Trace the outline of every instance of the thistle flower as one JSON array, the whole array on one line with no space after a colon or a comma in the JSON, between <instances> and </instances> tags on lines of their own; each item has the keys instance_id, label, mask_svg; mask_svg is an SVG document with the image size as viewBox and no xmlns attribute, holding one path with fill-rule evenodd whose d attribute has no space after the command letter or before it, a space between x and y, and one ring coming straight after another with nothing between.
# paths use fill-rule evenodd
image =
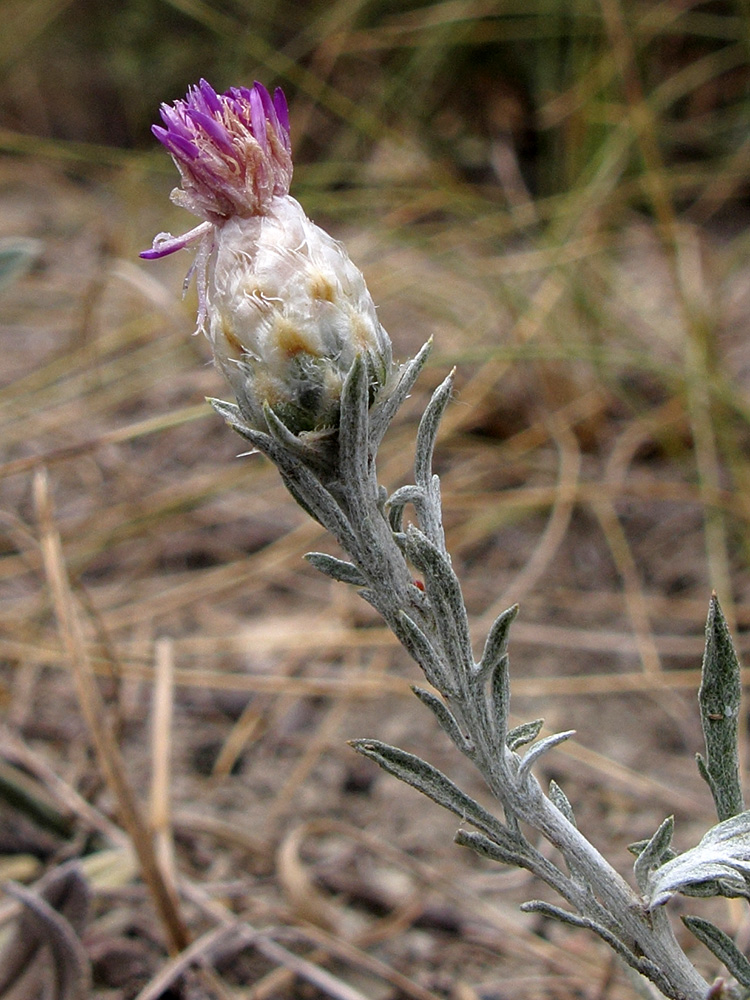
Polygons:
<instances>
[{"instance_id":1,"label":"thistle flower","mask_svg":"<svg viewBox=\"0 0 750 1000\"><path fill-rule=\"evenodd\" d=\"M185 282L196 273L199 296L198 325L211 340L216 364L230 381L245 420L253 428L265 430L264 407L268 404L293 433L335 428L342 384L357 355L365 356L373 395L384 386L392 371L391 347L362 276L342 246L309 220L298 202L289 195L292 167L288 111L283 91L276 89L273 99L260 83L217 94L204 79L181 100L160 109L164 125L152 127L155 135L169 151L181 175L182 187L172 192L172 200L205 221L179 238L162 232L141 256L151 260L194 245L198 254Z\"/></svg>"}]
</instances>

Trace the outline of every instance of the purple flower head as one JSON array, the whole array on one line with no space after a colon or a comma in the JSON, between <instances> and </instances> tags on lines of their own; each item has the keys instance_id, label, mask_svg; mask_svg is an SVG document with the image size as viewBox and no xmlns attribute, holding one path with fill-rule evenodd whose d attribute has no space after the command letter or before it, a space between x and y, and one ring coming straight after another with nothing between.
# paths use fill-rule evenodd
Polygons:
<instances>
[{"instance_id":1,"label":"purple flower head","mask_svg":"<svg viewBox=\"0 0 750 1000\"><path fill-rule=\"evenodd\" d=\"M173 193L173 201L209 222L219 224L232 217L247 217L265 214L272 197L288 195L292 172L292 166L288 111L283 91L277 88L272 99L265 87L256 82L252 88L237 87L218 95L204 79L198 85L190 87L185 99L162 105L160 113L165 126L152 126L153 133L171 154L181 176L183 186Z\"/></svg>"}]
</instances>

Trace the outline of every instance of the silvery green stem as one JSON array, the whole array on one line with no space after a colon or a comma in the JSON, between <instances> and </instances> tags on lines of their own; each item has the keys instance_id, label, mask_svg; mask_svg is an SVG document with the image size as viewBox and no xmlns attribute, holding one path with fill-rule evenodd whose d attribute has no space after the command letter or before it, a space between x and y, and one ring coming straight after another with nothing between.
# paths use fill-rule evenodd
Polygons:
<instances>
[{"instance_id":1,"label":"silvery green stem","mask_svg":"<svg viewBox=\"0 0 750 1000\"><path fill-rule=\"evenodd\" d=\"M292 434L270 407L265 408L266 431L248 425L238 405L211 401L227 422L277 465L287 487L303 508L335 537L347 558L310 552L306 558L322 573L353 586L380 614L441 696L415 687L415 693L432 712L455 745L475 764L502 807L503 819L491 815L430 764L413 755L370 739L353 741L354 748L474 826L476 832L460 831L457 841L492 859L526 868L556 890L571 910L536 901L526 906L598 934L631 966L674 1000L705 1000L709 988L679 947L663 907L653 905L650 878L668 858L671 824L665 823L647 845L641 845L636 871L642 895L633 889L579 831L564 793L554 784L546 795L531 770L540 757L572 734L563 733L537 740L542 723L534 722L509 730L508 634L516 609L502 613L489 631L480 660L475 662L464 599L445 546L438 477L432 474L432 454L440 418L451 394L452 375L437 388L419 426L413 484L399 488L389 498L376 479L376 454L384 432L418 376L428 353L429 344L372 399L366 359L360 356L351 367L342 389L338 427L329 433ZM537 832L559 851L561 863L546 859L523 831L521 824ZM418 524L404 524L406 508L414 510ZM678 872L674 885L682 885L685 877ZM663 892L676 891L671 882Z\"/></svg>"}]
</instances>

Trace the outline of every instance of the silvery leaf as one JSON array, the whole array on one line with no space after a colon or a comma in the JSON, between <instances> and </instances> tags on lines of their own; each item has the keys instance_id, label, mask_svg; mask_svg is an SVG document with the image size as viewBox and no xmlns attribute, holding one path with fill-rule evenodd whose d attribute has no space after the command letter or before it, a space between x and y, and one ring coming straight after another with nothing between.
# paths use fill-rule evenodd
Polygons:
<instances>
[{"instance_id":1,"label":"silvery leaf","mask_svg":"<svg viewBox=\"0 0 750 1000\"><path fill-rule=\"evenodd\" d=\"M381 768L420 791L435 802L457 815L461 820L470 822L491 839L501 843L509 836L509 832L497 818L493 816L478 803L463 792L439 770L415 755L373 739L356 739L349 743L359 753L375 761Z\"/></svg>"},{"instance_id":2,"label":"silvery leaf","mask_svg":"<svg viewBox=\"0 0 750 1000\"><path fill-rule=\"evenodd\" d=\"M530 772L532 766L542 755L568 739L576 733L573 729L565 732L554 734L532 745L525 754L518 769L518 782L526 780Z\"/></svg>"},{"instance_id":3,"label":"silvery leaf","mask_svg":"<svg viewBox=\"0 0 750 1000\"><path fill-rule=\"evenodd\" d=\"M634 870L637 882L642 890L647 889L652 872L667 860L674 829L674 817L668 817L660 826L656 832L643 846L639 852L635 863Z\"/></svg>"},{"instance_id":4,"label":"silvery leaf","mask_svg":"<svg viewBox=\"0 0 750 1000\"><path fill-rule=\"evenodd\" d=\"M684 923L701 942L720 960L739 983L746 988L750 987L750 962L729 936L709 921L695 916L685 916L681 918Z\"/></svg>"},{"instance_id":5,"label":"silvery leaf","mask_svg":"<svg viewBox=\"0 0 750 1000\"><path fill-rule=\"evenodd\" d=\"M544 724L544 719L539 719L529 722L520 724L509 731L506 738L507 745L513 752L520 747L532 742L536 739Z\"/></svg>"},{"instance_id":6,"label":"silvery leaf","mask_svg":"<svg viewBox=\"0 0 750 1000\"><path fill-rule=\"evenodd\" d=\"M699 700L702 724L706 746L706 757L698 756L697 760L699 771L710 787L715 803L719 820L725 820L741 812L744 808L740 779L738 736L741 701L741 670L728 627L715 593L711 599L706 628L706 637Z\"/></svg>"},{"instance_id":7,"label":"silvery leaf","mask_svg":"<svg viewBox=\"0 0 750 1000\"><path fill-rule=\"evenodd\" d=\"M322 573L338 581L358 587L363 587L367 585L367 580L357 566L350 562L338 559L325 553L317 552L308 552L304 557L312 566Z\"/></svg>"},{"instance_id":8,"label":"silvery leaf","mask_svg":"<svg viewBox=\"0 0 750 1000\"><path fill-rule=\"evenodd\" d=\"M450 398L454 379L453 370L434 392L430 402L425 411L419 425L415 454L415 480L417 484L425 489L429 488L432 475L432 461L435 442L441 418Z\"/></svg>"},{"instance_id":9,"label":"silvery leaf","mask_svg":"<svg viewBox=\"0 0 750 1000\"><path fill-rule=\"evenodd\" d=\"M646 899L650 909L665 903L673 894L690 887L716 879L721 879L733 893L748 895L746 877L750 878L750 811L745 811L711 828L696 847L681 854L650 873L646 894Z\"/></svg>"}]
</instances>

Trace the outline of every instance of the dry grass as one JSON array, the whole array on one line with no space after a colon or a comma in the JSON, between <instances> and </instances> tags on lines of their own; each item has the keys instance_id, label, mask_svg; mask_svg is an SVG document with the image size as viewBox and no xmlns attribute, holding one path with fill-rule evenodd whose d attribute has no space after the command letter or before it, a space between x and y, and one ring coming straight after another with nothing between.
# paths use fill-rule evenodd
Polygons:
<instances>
[{"instance_id":1,"label":"dry grass","mask_svg":"<svg viewBox=\"0 0 750 1000\"><path fill-rule=\"evenodd\" d=\"M187 257L141 266L135 256L157 230L186 225L165 200L170 179L149 156L6 133L0 134L0 217L4 233L40 239L40 255L29 272L1 290L3 379L0 413L1 624L0 873L33 889L0 898L0 936L7 947L24 919L27 970L7 997L36 998L57 975L59 997L282 997L626 999L635 989L597 943L518 914L515 904L540 892L521 874L490 869L452 845L453 820L355 759L345 739L370 735L420 751L481 797L483 793L409 693L417 673L379 621L354 595L317 577L300 555L328 543L284 494L271 468L242 449L201 400L224 392L201 339L191 337L193 302L178 299ZM615 0L597 7L603 47L537 107L539 120L569 133L556 185L534 198L519 181L512 141L478 185L429 145L417 122L404 140L392 100L397 87L439 74L451 32L512 31L514 19L485 19L496 5L434 4L359 24L349 4L334 5L284 48L257 36L255 59L296 84L296 139L307 153L294 192L350 246L402 358L434 334L437 354L382 449L381 478L391 487L407 481L416 419L431 387L456 363L459 389L444 422L438 457L451 547L479 641L494 613L518 599L522 606L511 649L518 719L545 716L553 729L577 727L580 740L556 751L544 775L562 782L588 835L626 872L626 847L674 811L682 848L711 822L710 805L691 760L700 743L694 699L709 592L716 588L743 650L750 616L748 456L749 306L744 221L749 147L743 141L705 167L664 156L664 135L722 126L706 88L743 63L733 43L644 82L636 57L671 25L668 5L644 5L627 25ZM183 0L173 5L228 38L234 14ZM728 905L716 918L746 944L750 931L745 910ZM669 117L679 98L707 101L703 117ZM311 155L322 128L330 146L325 162ZM696 946L695 957L708 976L716 970ZM71 926L84 954L65 948Z\"/></svg>"}]
</instances>

